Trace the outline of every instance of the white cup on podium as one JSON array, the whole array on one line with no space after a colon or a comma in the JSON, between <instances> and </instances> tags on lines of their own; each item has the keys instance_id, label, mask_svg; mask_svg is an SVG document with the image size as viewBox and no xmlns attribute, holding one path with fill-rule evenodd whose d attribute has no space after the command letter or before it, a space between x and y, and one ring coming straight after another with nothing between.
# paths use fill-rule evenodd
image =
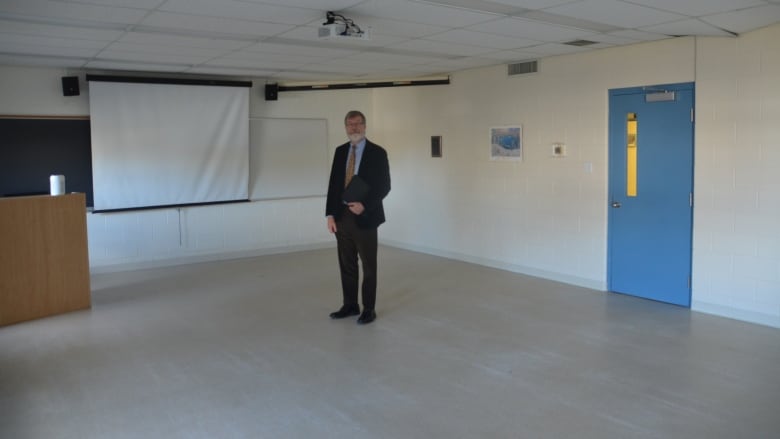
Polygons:
<instances>
[{"instance_id":1,"label":"white cup on podium","mask_svg":"<svg viewBox=\"0 0 780 439\"><path fill-rule=\"evenodd\" d=\"M50 192L52 196L61 195L65 195L65 179L64 175L50 175Z\"/></svg>"}]
</instances>

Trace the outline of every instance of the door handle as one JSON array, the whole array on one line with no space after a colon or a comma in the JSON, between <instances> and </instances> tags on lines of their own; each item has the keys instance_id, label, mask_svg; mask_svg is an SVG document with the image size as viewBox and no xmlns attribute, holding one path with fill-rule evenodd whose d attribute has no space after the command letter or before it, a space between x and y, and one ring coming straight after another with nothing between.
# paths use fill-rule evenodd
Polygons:
<instances>
[{"instance_id":1,"label":"door handle","mask_svg":"<svg viewBox=\"0 0 780 439\"><path fill-rule=\"evenodd\" d=\"M623 205L621 203L617 201L613 201L611 204L612 207L615 208L619 208Z\"/></svg>"}]
</instances>

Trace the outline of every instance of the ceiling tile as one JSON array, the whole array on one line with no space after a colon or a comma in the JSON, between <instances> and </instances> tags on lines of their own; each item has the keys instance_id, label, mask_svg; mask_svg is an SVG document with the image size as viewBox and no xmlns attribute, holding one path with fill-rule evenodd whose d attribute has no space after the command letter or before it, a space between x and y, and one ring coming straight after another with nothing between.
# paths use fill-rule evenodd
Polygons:
<instances>
[{"instance_id":1,"label":"ceiling tile","mask_svg":"<svg viewBox=\"0 0 780 439\"><path fill-rule=\"evenodd\" d=\"M397 44L391 45L390 48L395 48L424 53L426 52L446 54L456 56L471 56L492 51L492 49L473 46L458 44L453 44L420 39L416 39Z\"/></svg>"},{"instance_id":2,"label":"ceiling tile","mask_svg":"<svg viewBox=\"0 0 780 439\"><path fill-rule=\"evenodd\" d=\"M480 57L499 60L509 62L516 62L539 58L539 54L525 51L498 51L480 55Z\"/></svg>"},{"instance_id":3,"label":"ceiling tile","mask_svg":"<svg viewBox=\"0 0 780 439\"><path fill-rule=\"evenodd\" d=\"M427 65L429 67L436 68L440 71L449 71L467 69L488 66L496 64L496 60L487 58L473 57L468 57L466 58L461 58L457 59L436 61Z\"/></svg>"},{"instance_id":4,"label":"ceiling tile","mask_svg":"<svg viewBox=\"0 0 780 439\"><path fill-rule=\"evenodd\" d=\"M544 11L558 14L565 15L625 28L632 28L651 25L680 20L688 17L682 15L658 10L615 0L584 0L547 9Z\"/></svg>"},{"instance_id":5,"label":"ceiling tile","mask_svg":"<svg viewBox=\"0 0 780 439\"><path fill-rule=\"evenodd\" d=\"M383 69L364 63L352 63L333 61L331 62L323 63L319 63L314 66L309 66L308 70L315 70L325 72L341 73L362 75L364 74L376 72Z\"/></svg>"},{"instance_id":6,"label":"ceiling tile","mask_svg":"<svg viewBox=\"0 0 780 439\"><path fill-rule=\"evenodd\" d=\"M707 15L762 5L767 3L762 0L688 0L684 1L678 0L631 0L632 3L645 6L691 16L696 16Z\"/></svg>"},{"instance_id":7,"label":"ceiling tile","mask_svg":"<svg viewBox=\"0 0 780 439\"><path fill-rule=\"evenodd\" d=\"M301 40L317 42L319 46L325 47L330 46L337 48L345 46L367 48L377 46L385 46L401 42L407 40L407 38L381 34L369 34L369 39L353 38L348 37L331 39L322 39L318 37L318 29L315 27L303 26L299 26L287 32L283 32L276 37L286 39Z\"/></svg>"},{"instance_id":8,"label":"ceiling tile","mask_svg":"<svg viewBox=\"0 0 780 439\"><path fill-rule=\"evenodd\" d=\"M608 32L622 29L621 27L592 21L574 17L567 16L559 14L555 14L541 10L534 10L521 14L519 17L539 22L550 25L555 25L570 28L585 30L595 32Z\"/></svg>"},{"instance_id":9,"label":"ceiling tile","mask_svg":"<svg viewBox=\"0 0 780 439\"><path fill-rule=\"evenodd\" d=\"M640 28L640 30L661 34L678 36L689 35L712 36L733 36L733 35L719 28L697 19L689 19L676 22L668 23Z\"/></svg>"},{"instance_id":10,"label":"ceiling tile","mask_svg":"<svg viewBox=\"0 0 780 439\"><path fill-rule=\"evenodd\" d=\"M467 29L532 40L547 42L557 42L580 38L593 33L592 31L571 28L543 23L536 21L518 18L503 18L486 23L470 26Z\"/></svg>"},{"instance_id":11,"label":"ceiling tile","mask_svg":"<svg viewBox=\"0 0 780 439\"><path fill-rule=\"evenodd\" d=\"M102 60L95 60L87 63L85 67L93 69L100 69L126 71L162 72L184 72L189 66L181 65L159 64L152 64L129 62Z\"/></svg>"},{"instance_id":12,"label":"ceiling tile","mask_svg":"<svg viewBox=\"0 0 780 439\"><path fill-rule=\"evenodd\" d=\"M43 46L57 48L78 48L98 50L106 46L109 43L102 41L79 39L71 39L43 36L37 36L14 34L0 34L2 37L2 44L7 47L12 45L37 46Z\"/></svg>"},{"instance_id":13,"label":"ceiling tile","mask_svg":"<svg viewBox=\"0 0 780 439\"><path fill-rule=\"evenodd\" d=\"M548 43L525 49L527 52L536 53L540 55L549 56L568 54L585 52L591 50L592 46L579 47L557 43Z\"/></svg>"},{"instance_id":14,"label":"ceiling tile","mask_svg":"<svg viewBox=\"0 0 780 439\"><path fill-rule=\"evenodd\" d=\"M94 48L72 47L61 46L59 47L46 45L26 44L15 43L2 40L0 43L0 53L9 54L44 56L90 58L98 53L100 49Z\"/></svg>"},{"instance_id":15,"label":"ceiling tile","mask_svg":"<svg viewBox=\"0 0 780 439\"><path fill-rule=\"evenodd\" d=\"M612 32L608 34L619 38L625 38L637 41L647 42L648 41L654 41L668 38L668 36L661 34L642 31L634 30L623 30L621 31Z\"/></svg>"},{"instance_id":16,"label":"ceiling tile","mask_svg":"<svg viewBox=\"0 0 780 439\"><path fill-rule=\"evenodd\" d=\"M244 40L238 40L192 37L188 36L141 32L128 32L119 39L120 42L160 46L168 46L194 48L232 50L238 49L251 44Z\"/></svg>"},{"instance_id":17,"label":"ceiling tile","mask_svg":"<svg viewBox=\"0 0 780 439\"><path fill-rule=\"evenodd\" d=\"M222 57L217 59L210 60L201 64L208 66L234 67L251 69L252 68L257 68L257 63L254 59L231 58ZM267 62L263 63L263 69L269 70L294 69L299 68L310 63L305 62L271 59Z\"/></svg>"},{"instance_id":18,"label":"ceiling tile","mask_svg":"<svg viewBox=\"0 0 780 439\"><path fill-rule=\"evenodd\" d=\"M228 53L228 49L202 48L162 45L144 44L121 42L116 42L109 45L101 55L104 53L121 52L145 53L152 54L169 54L173 56L186 57L191 57L194 59L208 59ZM196 63L201 61L192 61Z\"/></svg>"},{"instance_id":19,"label":"ceiling tile","mask_svg":"<svg viewBox=\"0 0 780 439\"><path fill-rule=\"evenodd\" d=\"M461 27L498 18L495 14L480 13L457 8L436 6L431 4L419 3L408 1L369 0L354 7L347 9L344 13L349 16L350 12L364 15L381 17L389 19L451 27Z\"/></svg>"},{"instance_id":20,"label":"ceiling tile","mask_svg":"<svg viewBox=\"0 0 780 439\"><path fill-rule=\"evenodd\" d=\"M456 44L465 44L496 49L513 49L538 44L538 41L520 38L511 37L462 29L457 29L426 37L425 39Z\"/></svg>"},{"instance_id":21,"label":"ceiling tile","mask_svg":"<svg viewBox=\"0 0 780 439\"><path fill-rule=\"evenodd\" d=\"M363 2L363 0L247 0L245 1L271 4L315 9L323 11L332 11L337 12Z\"/></svg>"},{"instance_id":22,"label":"ceiling tile","mask_svg":"<svg viewBox=\"0 0 780 439\"><path fill-rule=\"evenodd\" d=\"M572 2L574 0L491 0L492 2L528 9L542 9L551 7Z\"/></svg>"},{"instance_id":23,"label":"ceiling tile","mask_svg":"<svg viewBox=\"0 0 780 439\"><path fill-rule=\"evenodd\" d=\"M382 62L378 62L370 63L354 59L348 57L348 58L333 60L316 64L317 68L324 65L328 66L333 65L347 66L351 69L367 72L386 71L387 69L403 67L404 66L396 63Z\"/></svg>"},{"instance_id":24,"label":"ceiling tile","mask_svg":"<svg viewBox=\"0 0 780 439\"><path fill-rule=\"evenodd\" d=\"M738 11L725 13L704 17L702 19L707 22L724 29L739 34L761 27L773 24L780 22L780 5L772 4Z\"/></svg>"},{"instance_id":25,"label":"ceiling tile","mask_svg":"<svg viewBox=\"0 0 780 439\"><path fill-rule=\"evenodd\" d=\"M252 21L219 17L210 17L186 14L159 12L155 12L146 17L136 29L168 30L172 32L185 31L193 35L224 35L225 37L236 36L262 37L275 35L294 28L292 25Z\"/></svg>"},{"instance_id":26,"label":"ceiling tile","mask_svg":"<svg viewBox=\"0 0 780 439\"><path fill-rule=\"evenodd\" d=\"M233 60L240 60L257 64L260 60L264 66L272 62L285 62L291 64L303 65L321 61L324 59L331 59L329 58L314 58L310 56L286 54L267 53L244 51L237 51L222 56L218 59Z\"/></svg>"},{"instance_id":27,"label":"ceiling tile","mask_svg":"<svg viewBox=\"0 0 780 439\"><path fill-rule=\"evenodd\" d=\"M593 41L615 45L625 45L634 44L642 40L611 34L595 34L587 37L586 39ZM655 33L651 35L660 35Z\"/></svg>"},{"instance_id":28,"label":"ceiling tile","mask_svg":"<svg viewBox=\"0 0 780 439\"><path fill-rule=\"evenodd\" d=\"M412 65L424 64L431 61L431 57L405 55L370 51L371 52L363 52L349 56L349 59L357 60L361 62L374 63L405 64Z\"/></svg>"},{"instance_id":29,"label":"ceiling tile","mask_svg":"<svg viewBox=\"0 0 780 439\"><path fill-rule=\"evenodd\" d=\"M117 7L125 7L139 9L154 9L161 5L166 0L89 0L88 2L84 2L76 0L59 0L62 1L77 3L88 3L98 5Z\"/></svg>"},{"instance_id":30,"label":"ceiling tile","mask_svg":"<svg viewBox=\"0 0 780 439\"><path fill-rule=\"evenodd\" d=\"M369 30L369 33L373 35L379 34L386 35L399 36L407 38L415 38L422 37L448 30L450 27L404 21L394 20L358 15L351 16L347 17L351 19L363 30Z\"/></svg>"},{"instance_id":31,"label":"ceiling tile","mask_svg":"<svg viewBox=\"0 0 780 439\"><path fill-rule=\"evenodd\" d=\"M168 0L159 9L163 11L228 18L297 25L302 25L322 17L321 12L316 10L281 6L232 0Z\"/></svg>"},{"instance_id":32,"label":"ceiling tile","mask_svg":"<svg viewBox=\"0 0 780 439\"><path fill-rule=\"evenodd\" d=\"M170 64L182 65L199 64L206 61L211 58L207 56L180 54L174 54L166 51L154 52L119 49L112 49L108 49L100 52L95 58L99 60L112 61L133 61L149 63Z\"/></svg>"},{"instance_id":33,"label":"ceiling tile","mask_svg":"<svg viewBox=\"0 0 780 439\"><path fill-rule=\"evenodd\" d=\"M68 3L50 0L22 0L17 1L0 1L0 13L15 14L42 17L52 20L53 24L61 19L70 20L77 20L83 23L91 21L99 21L116 24L133 24L141 20L147 12L146 10L103 6L91 4L75 3Z\"/></svg>"},{"instance_id":34,"label":"ceiling tile","mask_svg":"<svg viewBox=\"0 0 780 439\"><path fill-rule=\"evenodd\" d=\"M343 56L356 53L356 50L351 50L339 48L315 47L298 44L286 44L267 42L262 42L243 48L242 51L258 52L263 53L273 53L294 55L314 57L334 57Z\"/></svg>"},{"instance_id":35,"label":"ceiling tile","mask_svg":"<svg viewBox=\"0 0 780 439\"><path fill-rule=\"evenodd\" d=\"M437 6L451 7L456 8L480 12L490 13L498 15L511 15L526 12L527 9L498 2L487 0L410 0L414 2L433 4Z\"/></svg>"},{"instance_id":36,"label":"ceiling tile","mask_svg":"<svg viewBox=\"0 0 780 439\"><path fill-rule=\"evenodd\" d=\"M83 27L65 26L34 23L19 22L6 20L0 20L0 33L14 33L28 35L36 35L60 38L93 40L96 41L112 41L118 38L124 32L120 30L112 30Z\"/></svg>"}]
</instances>

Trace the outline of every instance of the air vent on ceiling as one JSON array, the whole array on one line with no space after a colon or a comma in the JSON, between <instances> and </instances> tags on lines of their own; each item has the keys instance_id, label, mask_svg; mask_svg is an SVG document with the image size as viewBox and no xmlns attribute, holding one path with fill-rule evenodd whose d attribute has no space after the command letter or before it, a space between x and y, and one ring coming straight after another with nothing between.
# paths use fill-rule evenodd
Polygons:
<instances>
[{"instance_id":1,"label":"air vent on ceiling","mask_svg":"<svg viewBox=\"0 0 780 439\"><path fill-rule=\"evenodd\" d=\"M578 39L579 40L574 40L566 42L563 43L563 44L580 47L585 46L594 45L592 44L597 44L597 42L588 40Z\"/></svg>"},{"instance_id":2,"label":"air vent on ceiling","mask_svg":"<svg viewBox=\"0 0 780 439\"><path fill-rule=\"evenodd\" d=\"M523 74L534 73L538 71L538 60L522 62L517 63L508 64L508 75L518 75Z\"/></svg>"}]
</instances>

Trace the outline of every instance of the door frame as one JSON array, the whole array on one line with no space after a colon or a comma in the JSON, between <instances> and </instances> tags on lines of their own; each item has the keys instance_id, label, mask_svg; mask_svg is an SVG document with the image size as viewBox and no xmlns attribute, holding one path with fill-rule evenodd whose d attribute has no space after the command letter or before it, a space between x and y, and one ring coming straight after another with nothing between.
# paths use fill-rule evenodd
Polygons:
<instances>
[{"instance_id":1,"label":"door frame","mask_svg":"<svg viewBox=\"0 0 780 439\"><path fill-rule=\"evenodd\" d=\"M613 163L613 149L623 147L623 139L615 139L612 132L612 120L613 116L612 101L613 97L627 95L646 94L655 92L670 91L690 90L692 94L691 99L691 136L690 140L691 150L691 166L689 175L690 181L691 204L690 219L690 240L688 244L688 265L686 269L688 273L687 298L687 303L675 303L676 305L690 307L692 296L693 233L693 203L695 158L695 82L686 82L682 83L665 84L609 89L608 94L608 126L607 201L608 214L607 219L607 291L619 294L626 294L651 300L659 300L628 292L613 291L613 249L615 234L612 227L614 214L611 205L613 194L612 186L613 180L612 174Z\"/></svg>"}]
</instances>

